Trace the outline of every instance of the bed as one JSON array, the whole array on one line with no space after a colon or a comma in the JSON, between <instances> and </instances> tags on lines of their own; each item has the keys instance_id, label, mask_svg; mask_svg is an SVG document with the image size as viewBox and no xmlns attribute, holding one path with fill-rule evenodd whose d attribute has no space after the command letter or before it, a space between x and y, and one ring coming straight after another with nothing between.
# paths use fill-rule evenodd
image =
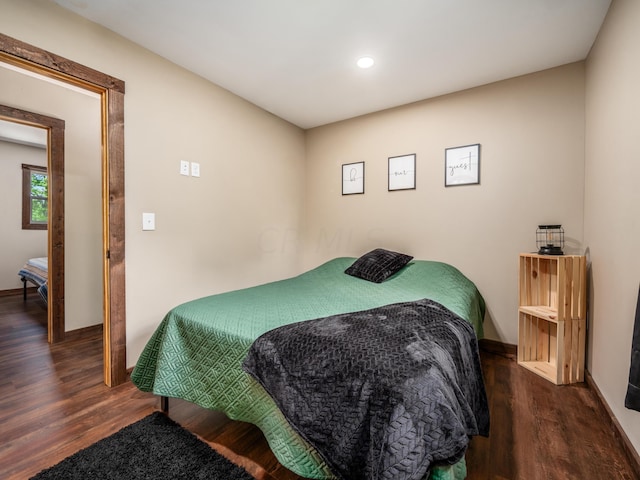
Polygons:
<instances>
[{"instance_id":1,"label":"bed","mask_svg":"<svg viewBox=\"0 0 640 480\"><path fill-rule=\"evenodd\" d=\"M32 283L37 289L37 291L45 302L48 303L48 289L47 285L48 275L48 257L30 258L19 271L18 273L23 283L23 298L25 302L27 298L27 282Z\"/></svg>"},{"instance_id":2,"label":"bed","mask_svg":"<svg viewBox=\"0 0 640 480\"><path fill-rule=\"evenodd\" d=\"M223 411L229 418L254 424L262 430L274 454L285 467L306 478L323 479L336 478L326 460L287 419L259 381L242 367L254 342L268 332L304 321L369 310L403 302L429 300L441 305L469 323L474 334L481 338L485 304L475 285L453 266L435 261L413 260L379 284L344 273L358 260L350 257L335 258L296 277L245 289L209 296L182 304L168 312L146 345L132 373L132 381L140 389L163 397L180 398L210 409ZM458 480L466 477L466 465L463 457L450 464L434 464L429 467L429 479ZM485 405L483 431L470 433L488 435L488 412ZM485 396L483 383L480 394Z\"/></svg>"}]
</instances>

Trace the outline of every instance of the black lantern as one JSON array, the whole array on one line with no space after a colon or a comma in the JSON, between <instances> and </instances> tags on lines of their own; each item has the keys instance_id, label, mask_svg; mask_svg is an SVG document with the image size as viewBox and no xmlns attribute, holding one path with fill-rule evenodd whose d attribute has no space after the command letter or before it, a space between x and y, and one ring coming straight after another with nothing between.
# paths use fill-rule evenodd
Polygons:
<instances>
[{"instance_id":1,"label":"black lantern","mask_svg":"<svg viewBox=\"0 0 640 480\"><path fill-rule=\"evenodd\" d=\"M545 255L563 255L564 241L564 231L561 225L539 225L536 234L536 245L538 249L538 254Z\"/></svg>"}]
</instances>

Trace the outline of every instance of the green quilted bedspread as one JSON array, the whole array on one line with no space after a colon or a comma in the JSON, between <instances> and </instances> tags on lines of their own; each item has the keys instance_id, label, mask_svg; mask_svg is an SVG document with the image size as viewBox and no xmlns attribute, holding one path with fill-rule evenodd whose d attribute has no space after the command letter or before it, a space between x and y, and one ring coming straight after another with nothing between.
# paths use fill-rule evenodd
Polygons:
<instances>
[{"instance_id":1,"label":"green quilted bedspread","mask_svg":"<svg viewBox=\"0 0 640 480\"><path fill-rule=\"evenodd\" d=\"M253 341L263 333L286 324L342 313L359 311L393 303L429 298L444 305L472 324L481 338L484 312L484 301L473 283L455 268L444 263L415 260L380 285L344 274L344 270L354 262L355 258L337 258L296 277L249 288L206 297L177 306L167 314L145 347L132 374L132 381L141 390L164 396L184 399L206 408L225 412L229 418L254 424L262 430L274 454L285 467L306 478L323 479L333 478L325 462L290 426L262 387L241 369L241 365ZM440 480L461 480L467 475L464 459L452 466L434 468L429 478Z\"/></svg>"}]
</instances>

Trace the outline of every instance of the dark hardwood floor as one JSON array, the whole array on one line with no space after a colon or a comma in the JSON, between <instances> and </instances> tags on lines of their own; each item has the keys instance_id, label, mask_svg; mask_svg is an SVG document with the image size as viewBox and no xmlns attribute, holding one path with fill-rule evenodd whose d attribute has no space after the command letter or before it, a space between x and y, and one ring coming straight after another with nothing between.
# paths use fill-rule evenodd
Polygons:
<instances>
[{"instance_id":1,"label":"dark hardwood floor","mask_svg":"<svg viewBox=\"0 0 640 480\"><path fill-rule=\"evenodd\" d=\"M89 329L77 334L68 334L65 342L52 346L46 344L46 308L35 293L24 303L20 295L0 297L0 479L26 479L77 451L159 409L159 400L154 396L140 392L129 382L111 389L102 383L102 340L100 329ZM512 358L482 351L482 358L491 411L491 433L489 438L474 438L467 453L468 479L579 480L640 479L625 455L594 392L584 384L557 387L517 365ZM301 478L279 465L271 453L260 431L251 425L229 420L222 414L205 410L183 401L172 400L170 414L172 418L241 464L261 480L292 480Z\"/></svg>"}]
</instances>

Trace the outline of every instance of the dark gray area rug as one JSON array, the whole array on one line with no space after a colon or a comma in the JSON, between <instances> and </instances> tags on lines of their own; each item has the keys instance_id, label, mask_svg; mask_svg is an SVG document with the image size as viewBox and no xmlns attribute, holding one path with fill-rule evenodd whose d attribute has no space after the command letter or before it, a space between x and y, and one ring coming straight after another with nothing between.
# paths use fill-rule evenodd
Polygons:
<instances>
[{"instance_id":1,"label":"dark gray area rug","mask_svg":"<svg viewBox=\"0 0 640 480\"><path fill-rule=\"evenodd\" d=\"M109 479L128 480L170 480L187 479L254 480L250 474L221 455L200 439L160 412L155 412L147 417L88 447L67 458L58 464L37 474L33 479L38 480L64 479L69 480Z\"/></svg>"}]
</instances>

